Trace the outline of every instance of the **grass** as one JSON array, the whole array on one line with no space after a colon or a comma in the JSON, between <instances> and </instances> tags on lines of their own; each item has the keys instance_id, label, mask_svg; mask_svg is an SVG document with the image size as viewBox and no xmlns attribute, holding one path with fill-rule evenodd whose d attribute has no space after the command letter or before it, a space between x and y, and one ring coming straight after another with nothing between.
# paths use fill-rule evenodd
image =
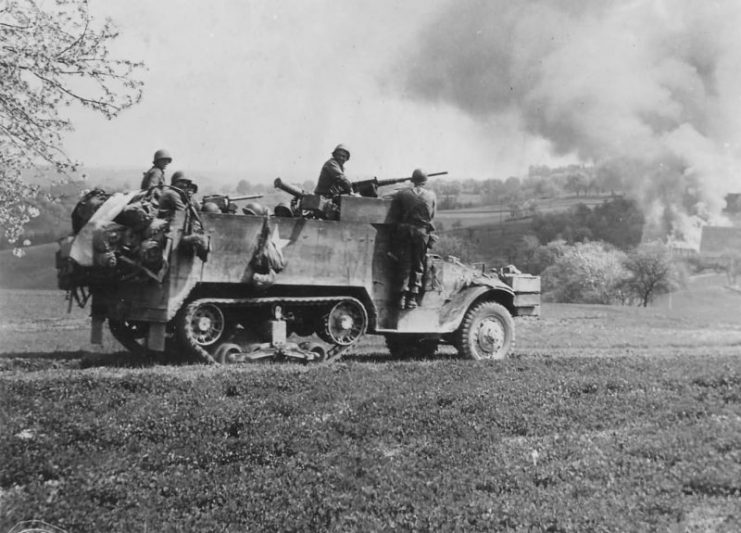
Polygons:
<instances>
[{"instance_id":1,"label":"grass","mask_svg":"<svg viewBox=\"0 0 741 533\"><path fill-rule=\"evenodd\" d=\"M741 361L737 357L711 357L532 360L486 363L446 361L377 364L357 362L319 367L257 366L234 370L204 368L44 372L2 377L3 434L0 439L3 516L0 529L24 519L40 518L71 531L192 530L323 530L452 529L489 531L505 528L559 531L656 529L692 524L701 513L730 531L741 526Z\"/></svg>"},{"instance_id":2,"label":"grass","mask_svg":"<svg viewBox=\"0 0 741 533\"><path fill-rule=\"evenodd\" d=\"M10 329L3 329L0 363L0 532L23 520L40 519L69 531L252 531L509 530L544 531L739 531L741 527L741 322L737 312L741 295L722 289L720 277L696 278L687 290L649 309L578 305L544 305L541 319L517 319L518 343L512 360L476 363L443 356L424 361L391 360L376 337L367 338L354 356L334 365L248 365L235 368L146 366L140 369L111 342L95 352L83 342L87 320L83 311L63 316L64 302L49 293L0 292L0 311L16 310Z\"/></svg>"}]
</instances>

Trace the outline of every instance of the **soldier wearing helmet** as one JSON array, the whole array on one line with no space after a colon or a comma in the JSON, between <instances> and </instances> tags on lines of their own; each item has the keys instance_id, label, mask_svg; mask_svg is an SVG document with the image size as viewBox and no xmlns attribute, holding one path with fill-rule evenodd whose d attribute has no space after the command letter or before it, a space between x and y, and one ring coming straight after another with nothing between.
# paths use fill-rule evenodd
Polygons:
<instances>
[{"instance_id":1,"label":"soldier wearing helmet","mask_svg":"<svg viewBox=\"0 0 741 533\"><path fill-rule=\"evenodd\" d=\"M332 153L332 156L322 167L314 193L320 195L327 197L332 197L343 194L352 194L352 184L346 177L344 173L344 165L350 158L350 151L344 144L338 144Z\"/></svg>"},{"instance_id":2,"label":"soldier wearing helmet","mask_svg":"<svg viewBox=\"0 0 741 533\"><path fill-rule=\"evenodd\" d=\"M428 178L426 173L421 169L415 169L412 175L413 187L403 189L394 195L390 209L391 220L397 223L394 239L396 256L399 261L399 269L401 276L401 291L400 309L415 309L418 305L418 298L421 290L424 273L426 253L431 234L434 230L433 221L436 210L436 197L434 192L426 188Z\"/></svg>"},{"instance_id":3,"label":"soldier wearing helmet","mask_svg":"<svg viewBox=\"0 0 741 533\"><path fill-rule=\"evenodd\" d=\"M170 185L164 187L159 199L159 209L158 216L161 218L172 219L176 211L185 209L192 201L192 196L198 189L197 185L193 183L193 181L186 177L185 173L181 171L177 171L172 175Z\"/></svg>"},{"instance_id":4,"label":"soldier wearing helmet","mask_svg":"<svg viewBox=\"0 0 741 533\"><path fill-rule=\"evenodd\" d=\"M164 171L168 164L172 162L172 158L168 151L163 149L160 149L155 152L153 159L153 167L144 173L141 185L141 189L147 190L154 187L162 187L165 183Z\"/></svg>"}]
</instances>

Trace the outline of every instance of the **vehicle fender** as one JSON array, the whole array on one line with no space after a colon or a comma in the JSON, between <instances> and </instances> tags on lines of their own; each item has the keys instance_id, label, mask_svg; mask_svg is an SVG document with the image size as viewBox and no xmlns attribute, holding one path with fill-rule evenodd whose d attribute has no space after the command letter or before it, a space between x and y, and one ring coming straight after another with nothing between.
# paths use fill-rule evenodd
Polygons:
<instances>
[{"instance_id":1,"label":"vehicle fender","mask_svg":"<svg viewBox=\"0 0 741 533\"><path fill-rule=\"evenodd\" d=\"M506 288L498 286L494 287L487 285L475 285L464 288L452 296L440 309L439 316L440 332L447 333L457 330L460 325L467 310L478 300L491 300L501 304L505 307L512 313L512 308L514 297L514 292Z\"/></svg>"}]
</instances>

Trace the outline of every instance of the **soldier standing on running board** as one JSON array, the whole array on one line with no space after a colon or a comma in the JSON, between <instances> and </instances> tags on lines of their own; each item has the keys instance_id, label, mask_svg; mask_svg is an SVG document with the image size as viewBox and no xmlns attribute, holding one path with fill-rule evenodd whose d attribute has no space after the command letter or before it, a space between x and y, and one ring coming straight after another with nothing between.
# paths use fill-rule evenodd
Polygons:
<instances>
[{"instance_id":1,"label":"soldier standing on running board","mask_svg":"<svg viewBox=\"0 0 741 533\"><path fill-rule=\"evenodd\" d=\"M426 188L428 178L426 173L421 169L415 169L412 175L413 187L400 190L393 198L390 210L390 219L397 222L395 239L396 247L396 255L399 260L399 268L402 279L400 309L413 309L417 307L423 279L426 253L431 233L435 229L432 223L436 210L436 197L434 192Z\"/></svg>"}]
</instances>

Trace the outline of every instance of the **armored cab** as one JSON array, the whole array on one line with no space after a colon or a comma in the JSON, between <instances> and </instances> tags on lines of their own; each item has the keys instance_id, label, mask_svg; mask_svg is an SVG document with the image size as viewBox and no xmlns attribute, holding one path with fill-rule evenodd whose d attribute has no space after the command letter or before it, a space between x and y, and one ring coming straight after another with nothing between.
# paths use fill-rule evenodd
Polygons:
<instances>
[{"instance_id":1,"label":"armored cab","mask_svg":"<svg viewBox=\"0 0 741 533\"><path fill-rule=\"evenodd\" d=\"M321 199L308 197L281 216L179 211L170 222L162 247L163 263L159 271L125 276L111 273L87 284L92 301L93 339L99 339L102 326L107 321L113 335L132 351L184 354L205 362L236 362L271 357L290 357L307 360L320 360L337 357L366 333L384 335L392 355L432 355L440 342L453 344L463 356L475 359L503 358L512 348L515 336L513 316L538 316L540 307L540 278L526 274L487 272L485 268L465 265L455 258L436 255L433 248L427 256L423 288L417 309L398 309L400 283L393 241L396 226L389 218L390 199L347 196L336 198L333 220L311 214L305 207L320 207ZM71 243L70 260L82 268L101 269L73 249L86 247L85 227ZM91 233L100 230L94 216L88 224ZM198 233L201 250L191 244L194 231Z\"/></svg>"}]
</instances>

